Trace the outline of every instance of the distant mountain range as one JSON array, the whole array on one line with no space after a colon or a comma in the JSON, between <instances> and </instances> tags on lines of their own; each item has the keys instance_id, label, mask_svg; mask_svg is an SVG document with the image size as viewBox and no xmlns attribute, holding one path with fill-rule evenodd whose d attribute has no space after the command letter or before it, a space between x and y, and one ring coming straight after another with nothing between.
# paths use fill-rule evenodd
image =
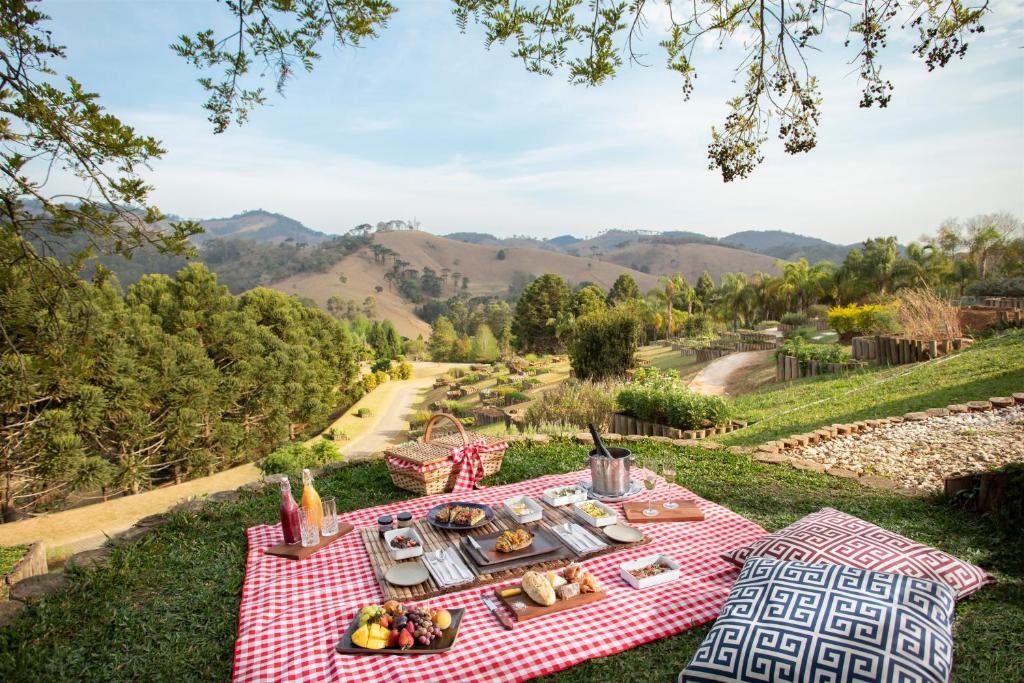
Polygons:
<instances>
[{"instance_id":1,"label":"distant mountain range","mask_svg":"<svg viewBox=\"0 0 1024 683\"><path fill-rule=\"evenodd\" d=\"M258 209L244 212L227 218L205 219L197 221L204 226L205 232L192 238L198 244L213 239L245 239L259 242L277 244L283 242L290 242L310 244L317 244L330 239L331 235L309 228L298 221L287 216Z\"/></svg>"}]
</instances>

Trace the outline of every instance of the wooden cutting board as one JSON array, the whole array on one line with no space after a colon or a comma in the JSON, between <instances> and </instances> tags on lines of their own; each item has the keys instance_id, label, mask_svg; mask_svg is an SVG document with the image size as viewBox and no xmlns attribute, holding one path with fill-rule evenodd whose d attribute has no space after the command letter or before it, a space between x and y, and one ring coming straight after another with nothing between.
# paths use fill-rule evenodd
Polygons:
<instances>
[{"instance_id":1,"label":"wooden cutting board","mask_svg":"<svg viewBox=\"0 0 1024 683\"><path fill-rule=\"evenodd\" d=\"M351 524L339 522L339 529L338 533L330 537L322 537L319 543L315 546L303 547L299 544L293 544L291 545L283 543L267 548L264 552L267 554L294 560L302 560L312 555L321 549L335 542L347 534L351 532L354 528Z\"/></svg>"},{"instance_id":2,"label":"wooden cutting board","mask_svg":"<svg viewBox=\"0 0 1024 683\"><path fill-rule=\"evenodd\" d=\"M602 600L607 596L603 591L591 593L581 593L571 598L564 600L560 599L550 606L541 605L533 601L524 591L518 595L503 598L498 590L494 593L515 617L517 621L523 621L571 609Z\"/></svg>"},{"instance_id":3,"label":"wooden cutting board","mask_svg":"<svg viewBox=\"0 0 1024 683\"><path fill-rule=\"evenodd\" d=\"M648 506L647 501L628 501L623 503L623 512L628 521L634 523L646 523L700 521L704 520L704 514L697 505L689 501L677 500L679 507L670 510L663 507L662 501L654 501L653 506L659 514L652 517L644 515L642 511Z\"/></svg>"}]
</instances>

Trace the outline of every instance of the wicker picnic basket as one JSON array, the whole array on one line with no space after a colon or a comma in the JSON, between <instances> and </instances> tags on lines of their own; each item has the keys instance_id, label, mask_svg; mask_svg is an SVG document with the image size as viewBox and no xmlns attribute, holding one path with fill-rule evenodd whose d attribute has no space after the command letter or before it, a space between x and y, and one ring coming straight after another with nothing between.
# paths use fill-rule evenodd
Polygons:
<instances>
[{"instance_id":1,"label":"wicker picnic basket","mask_svg":"<svg viewBox=\"0 0 1024 683\"><path fill-rule=\"evenodd\" d=\"M503 440L499 438L482 436L465 430L459 420L450 414L439 413L432 416L426 425L422 441L404 444L385 451L385 459L393 482L397 487L425 495L432 495L452 490L454 486L461 464L456 465L449 460L453 447L469 444L478 438L490 445ZM490 476L500 470L504 454L503 450L480 453L485 476ZM435 425L442 420L449 420L454 426L457 432L436 437L433 433ZM395 464L392 459L401 461Z\"/></svg>"}]
</instances>

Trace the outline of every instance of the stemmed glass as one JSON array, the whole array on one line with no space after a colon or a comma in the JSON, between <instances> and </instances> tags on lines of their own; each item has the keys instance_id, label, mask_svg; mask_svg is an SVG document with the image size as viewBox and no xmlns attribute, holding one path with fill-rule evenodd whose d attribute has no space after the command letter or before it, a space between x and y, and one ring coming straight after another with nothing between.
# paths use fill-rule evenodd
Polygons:
<instances>
[{"instance_id":1,"label":"stemmed glass","mask_svg":"<svg viewBox=\"0 0 1024 683\"><path fill-rule=\"evenodd\" d=\"M663 479L668 483L675 483L677 474L677 472L673 463L669 462L664 464L661 469ZM662 504L665 509L675 509L679 507L678 503L672 500L667 500Z\"/></svg>"},{"instance_id":2,"label":"stemmed glass","mask_svg":"<svg viewBox=\"0 0 1024 683\"><path fill-rule=\"evenodd\" d=\"M642 510L642 514L649 517L657 516L659 512L653 505L652 495L657 483L656 477L652 463L648 463L649 466L645 468L645 473L643 483L647 491L647 507Z\"/></svg>"}]
</instances>

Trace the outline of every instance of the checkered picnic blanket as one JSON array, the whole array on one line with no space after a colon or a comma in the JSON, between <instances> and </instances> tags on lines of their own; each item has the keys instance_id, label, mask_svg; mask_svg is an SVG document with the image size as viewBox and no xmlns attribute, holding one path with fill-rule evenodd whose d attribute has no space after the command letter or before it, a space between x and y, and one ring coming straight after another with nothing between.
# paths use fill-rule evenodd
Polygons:
<instances>
[{"instance_id":1,"label":"checkered picnic blanket","mask_svg":"<svg viewBox=\"0 0 1024 683\"><path fill-rule=\"evenodd\" d=\"M643 529L652 542L583 561L586 568L596 575L609 597L590 605L517 624L514 630L506 632L486 610L478 596L517 581L474 588L432 599L434 607L466 608L455 647L449 653L422 656L340 655L333 648L361 607L383 601L359 533L355 531L300 563L264 554L264 549L281 541L280 525L259 525L246 530L249 546L234 658L234 681L522 681L558 671L594 657L611 655L681 632L716 619L738 574L738 568L720 557L723 552L745 545L766 532L758 525L685 489L660 481L654 497L694 500L704 512L704 522L644 524ZM620 563L652 554L666 554L681 565L681 579L644 590L634 590L618 575ZM578 484L590 471L548 476L471 493L471 500L496 506L509 497L525 494L538 499L545 488ZM464 498L468 494L446 493L339 515L342 520L358 527L374 525L379 515L407 510L420 517L435 505ZM620 514L622 505L611 504Z\"/></svg>"}]
</instances>

